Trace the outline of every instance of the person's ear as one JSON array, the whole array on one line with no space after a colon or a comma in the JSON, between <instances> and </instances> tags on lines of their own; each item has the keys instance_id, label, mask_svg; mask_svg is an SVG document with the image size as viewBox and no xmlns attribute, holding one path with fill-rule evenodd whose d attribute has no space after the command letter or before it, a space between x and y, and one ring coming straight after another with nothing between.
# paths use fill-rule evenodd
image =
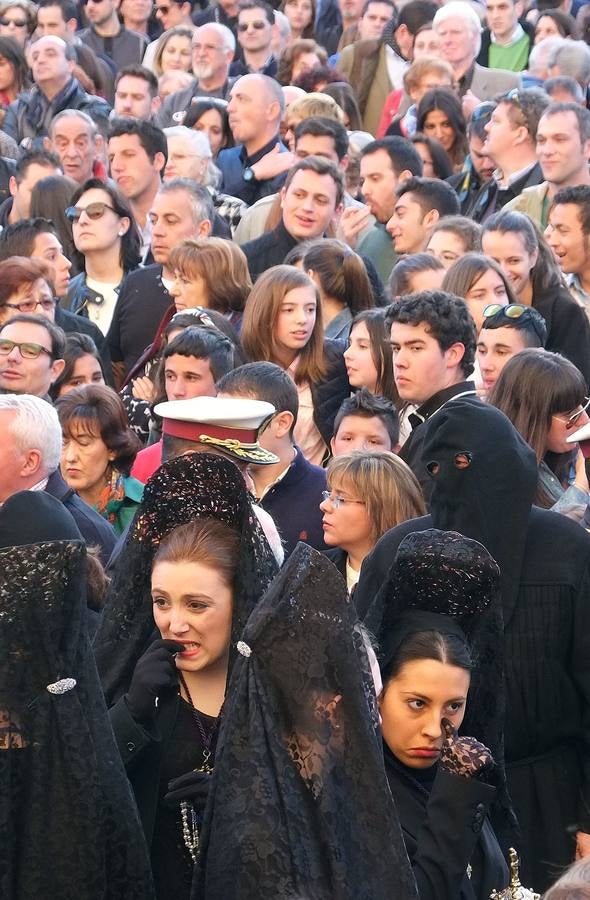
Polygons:
<instances>
[{"instance_id":1,"label":"person's ear","mask_svg":"<svg viewBox=\"0 0 590 900\"><path fill-rule=\"evenodd\" d=\"M339 164L339 168L345 173L349 165L350 160L348 154L347 154L340 160Z\"/></svg>"},{"instance_id":2,"label":"person's ear","mask_svg":"<svg viewBox=\"0 0 590 900\"><path fill-rule=\"evenodd\" d=\"M334 435L330 440L330 449L333 456L335 455L335 439L336 435Z\"/></svg>"},{"instance_id":3,"label":"person's ear","mask_svg":"<svg viewBox=\"0 0 590 900\"><path fill-rule=\"evenodd\" d=\"M52 385L59 377L62 373L65 367L65 359L58 359L53 361L51 368L52 377L51 381Z\"/></svg>"},{"instance_id":4,"label":"person's ear","mask_svg":"<svg viewBox=\"0 0 590 900\"><path fill-rule=\"evenodd\" d=\"M292 413L285 410L275 415L271 424L274 428L276 438L280 439L288 435L294 423L294 417Z\"/></svg>"},{"instance_id":5,"label":"person's ear","mask_svg":"<svg viewBox=\"0 0 590 900\"><path fill-rule=\"evenodd\" d=\"M153 117L157 113L161 106L162 100L161 96L157 95L152 98L150 108L150 113Z\"/></svg>"},{"instance_id":6,"label":"person's ear","mask_svg":"<svg viewBox=\"0 0 590 900\"><path fill-rule=\"evenodd\" d=\"M199 224L197 230L197 238L205 238L210 236L212 229L212 225L211 221L207 219L203 219Z\"/></svg>"},{"instance_id":7,"label":"person's ear","mask_svg":"<svg viewBox=\"0 0 590 900\"><path fill-rule=\"evenodd\" d=\"M445 352L447 368L452 369L459 366L465 354L465 345L460 342L454 342Z\"/></svg>"},{"instance_id":8,"label":"person's ear","mask_svg":"<svg viewBox=\"0 0 590 900\"><path fill-rule=\"evenodd\" d=\"M119 225L119 231L118 233L120 237L124 236L128 232L131 225L131 220L127 217L121 217Z\"/></svg>"},{"instance_id":9,"label":"person's ear","mask_svg":"<svg viewBox=\"0 0 590 900\"><path fill-rule=\"evenodd\" d=\"M24 456L22 466L19 474L21 477L26 478L40 474L39 470L42 468L42 453L37 449L29 449Z\"/></svg>"},{"instance_id":10,"label":"person's ear","mask_svg":"<svg viewBox=\"0 0 590 900\"><path fill-rule=\"evenodd\" d=\"M17 182L15 176L10 176L9 181L9 191L11 196L15 198L18 188Z\"/></svg>"},{"instance_id":11,"label":"person's ear","mask_svg":"<svg viewBox=\"0 0 590 900\"><path fill-rule=\"evenodd\" d=\"M66 31L73 35L78 29L78 24L77 19L74 17L67 20L66 25Z\"/></svg>"},{"instance_id":12,"label":"person's ear","mask_svg":"<svg viewBox=\"0 0 590 900\"><path fill-rule=\"evenodd\" d=\"M283 187L280 192L280 208L283 209L284 207L284 199L286 195L286 189L287 188Z\"/></svg>"},{"instance_id":13,"label":"person's ear","mask_svg":"<svg viewBox=\"0 0 590 900\"><path fill-rule=\"evenodd\" d=\"M153 166L160 174L163 173L166 163L165 155L161 152L157 152L154 157Z\"/></svg>"},{"instance_id":14,"label":"person's ear","mask_svg":"<svg viewBox=\"0 0 590 900\"><path fill-rule=\"evenodd\" d=\"M440 214L437 209L432 209L425 214L423 218L422 223L423 227L428 230L432 230L439 220L440 218Z\"/></svg>"},{"instance_id":15,"label":"person's ear","mask_svg":"<svg viewBox=\"0 0 590 900\"><path fill-rule=\"evenodd\" d=\"M398 185L402 183L404 181L412 177L412 173L408 170L402 170L399 174L397 179L397 183Z\"/></svg>"}]
</instances>

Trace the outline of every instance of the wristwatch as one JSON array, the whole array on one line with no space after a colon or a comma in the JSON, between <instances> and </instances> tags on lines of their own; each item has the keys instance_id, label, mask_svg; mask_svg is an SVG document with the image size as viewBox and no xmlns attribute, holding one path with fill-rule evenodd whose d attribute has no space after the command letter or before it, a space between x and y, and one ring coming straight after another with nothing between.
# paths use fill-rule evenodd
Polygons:
<instances>
[{"instance_id":1,"label":"wristwatch","mask_svg":"<svg viewBox=\"0 0 590 900\"><path fill-rule=\"evenodd\" d=\"M248 167L244 168L243 173L243 180L247 183L251 183L256 182L256 177L254 172L252 168L248 166Z\"/></svg>"}]
</instances>

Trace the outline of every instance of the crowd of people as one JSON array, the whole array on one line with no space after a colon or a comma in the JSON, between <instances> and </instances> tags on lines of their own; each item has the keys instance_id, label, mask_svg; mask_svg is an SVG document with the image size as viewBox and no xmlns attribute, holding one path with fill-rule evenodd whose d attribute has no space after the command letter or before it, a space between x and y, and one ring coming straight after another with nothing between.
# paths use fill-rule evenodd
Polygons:
<instances>
[{"instance_id":1,"label":"crowd of people","mask_svg":"<svg viewBox=\"0 0 590 900\"><path fill-rule=\"evenodd\" d=\"M584 0L156 0L0 0L0 897L7 900L502 900L590 898L590 230L590 2Z\"/></svg>"}]
</instances>

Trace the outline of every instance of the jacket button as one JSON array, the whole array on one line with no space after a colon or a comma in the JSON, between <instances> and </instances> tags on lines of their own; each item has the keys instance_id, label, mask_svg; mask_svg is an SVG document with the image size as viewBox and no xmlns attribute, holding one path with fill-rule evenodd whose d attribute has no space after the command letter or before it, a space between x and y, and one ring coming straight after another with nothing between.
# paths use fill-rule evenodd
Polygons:
<instances>
[{"instance_id":1,"label":"jacket button","mask_svg":"<svg viewBox=\"0 0 590 900\"><path fill-rule=\"evenodd\" d=\"M130 742L127 743L127 747L128 751L132 752L136 749L136 745L135 743L130 741Z\"/></svg>"},{"instance_id":2,"label":"jacket button","mask_svg":"<svg viewBox=\"0 0 590 900\"><path fill-rule=\"evenodd\" d=\"M486 808L484 804L482 803L478 803L475 808L477 813L484 814Z\"/></svg>"}]
</instances>

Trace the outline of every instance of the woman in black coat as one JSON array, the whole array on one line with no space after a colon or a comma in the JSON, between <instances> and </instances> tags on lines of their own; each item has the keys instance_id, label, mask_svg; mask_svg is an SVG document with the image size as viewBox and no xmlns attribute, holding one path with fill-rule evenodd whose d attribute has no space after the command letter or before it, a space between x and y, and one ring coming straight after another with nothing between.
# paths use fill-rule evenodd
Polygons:
<instances>
[{"instance_id":1,"label":"woman in black coat","mask_svg":"<svg viewBox=\"0 0 590 900\"><path fill-rule=\"evenodd\" d=\"M490 654L500 637L500 619L498 605L499 569L483 545L455 533L432 530L410 534L402 543L380 593L386 609L379 640L383 690L380 701L386 773L399 816L408 855L413 866L421 900L488 900L492 891L508 885L508 868L487 814L494 800L503 797L501 753L489 700L501 704L501 662L490 662ZM478 737L457 737L469 704L473 703L465 731ZM479 740L494 746L498 757L497 780L491 752ZM472 637L473 652L468 644L467 632ZM473 700L467 700L473 686Z\"/></svg>"}]
</instances>

